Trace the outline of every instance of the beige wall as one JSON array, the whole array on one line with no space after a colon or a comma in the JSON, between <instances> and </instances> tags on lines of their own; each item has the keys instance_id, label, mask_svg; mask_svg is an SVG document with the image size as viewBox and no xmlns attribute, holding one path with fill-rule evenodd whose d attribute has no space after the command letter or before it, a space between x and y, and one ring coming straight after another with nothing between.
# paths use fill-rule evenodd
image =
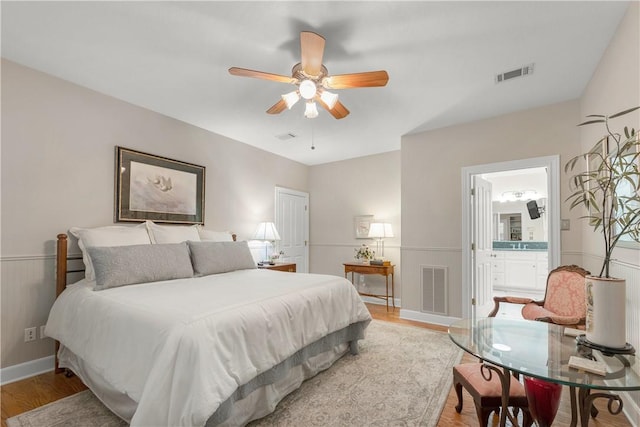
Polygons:
<instances>
[{"instance_id":1,"label":"beige wall","mask_svg":"<svg viewBox=\"0 0 640 427\"><path fill-rule=\"evenodd\" d=\"M309 182L311 213L310 220L311 240L310 255L311 263L310 272L344 275L343 263L353 261L354 249L363 243L367 243L375 250L374 240L361 240L355 238L354 215L374 215L375 218L392 224L394 237L385 240L385 256L396 265L396 299L400 298L401 281L400 272L400 245L401 241L400 214L400 151L386 153L309 167ZM366 276L366 283L378 292L383 292L384 281L382 277Z\"/></svg>"},{"instance_id":2,"label":"beige wall","mask_svg":"<svg viewBox=\"0 0 640 427\"><path fill-rule=\"evenodd\" d=\"M634 1L630 6L618 29L600 62L581 99L580 112L582 117L591 114L601 114L608 115L640 105L640 2ZM640 244L634 248L619 248L614 249L610 275L626 279L626 338L636 349L640 347ZM601 232L594 232L589 226L583 226L583 246L585 267L595 273L600 271L604 252ZM626 415L633 425L640 425L640 392L622 393ZM581 127L580 135L582 149L585 153L605 132L597 125ZM611 125L614 130L620 132L624 126L632 127L638 130L640 126L640 111L612 120Z\"/></svg>"},{"instance_id":3,"label":"beige wall","mask_svg":"<svg viewBox=\"0 0 640 427\"><path fill-rule=\"evenodd\" d=\"M577 153L579 146L577 125L579 117L579 106L577 100L553 105L514 113L486 120L406 136L402 137L401 156L402 190L402 227L405 232L402 243L403 309L421 312L420 295L420 264L448 267L448 315L458 317L462 315L462 301L461 168L469 166L560 154L562 163ZM562 233L562 258L580 252L580 233L574 226L571 231ZM564 173L561 178L561 200L567 196L567 182ZM572 218L572 223L576 224L577 219L562 206L562 218Z\"/></svg>"},{"instance_id":4,"label":"beige wall","mask_svg":"<svg viewBox=\"0 0 640 427\"><path fill-rule=\"evenodd\" d=\"M235 231L242 240L250 235L259 221L274 218L274 189L276 185L307 191L307 166L283 158L53 77L4 60L2 64L2 171L1 241L2 269L1 274L2 368L53 354L52 343L49 339L23 343L23 330L27 327L44 325L54 297L54 237L72 226L99 226L113 223L114 146L121 146L206 166L206 191L205 224L207 228Z\"/></svg>"},{"instance_id":5,"label":"beige wall","mask_svg":"<svg viewBox=\"0 0 640 427\"><path fill-rule=\"evenodd\" d=\"M640 2L635 1L631 4L616 33L601 60L581 99L580 106L581 119L590 114L610 115L640 105ZM585 260L594 273L600 271L600 260L604 253L601 233L594 233L590 227L583 227L583 233ZM603 126L595 125L583 126L580 133L582 152L587 152L605 133ZM622 132L624 126L632 127L638 130L640 126L640 111L612 120L610 125L615 131ZM640 266L640 254L638 250L618 248L614 251L613 257L636 266Z\"/></svg>"}]
</instances>

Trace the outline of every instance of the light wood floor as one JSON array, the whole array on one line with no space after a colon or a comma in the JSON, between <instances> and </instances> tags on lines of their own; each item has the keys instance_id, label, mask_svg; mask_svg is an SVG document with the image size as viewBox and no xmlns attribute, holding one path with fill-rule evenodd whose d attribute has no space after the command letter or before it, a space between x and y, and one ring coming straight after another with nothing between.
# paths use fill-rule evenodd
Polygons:
<instances>
[{"instance_id":1,"label":"light wood floor","mask_svg":"<svg viewBox=\"0 0 640 427\"><path fill-rule=\"evenodd\" d=\"M66 378L63 374L56 375L50 372L0 387L2 427L6 427L6 419L16 415L81 391L86 388L77 377ZM477 426L478 422L471 397L465 392L463 396L464 405L460 415L455 410L457 400L455 392L451 389L438 425L442 427L456 427ZM446 327L399 319L399 309L387 312L384 306L379 305L367 304L372 315L375 319L417 326L440 331L446 332ZM597 399L596 406L600 412L596 420L591 419L589 426L624 427L631 426L623 415L613 416L606 411L606 402L601 402ZM570 422L570 409L568 388L564 392L554 426L568 426ZM490 417L490 426L498 426L498 417ZM470 362L476 360L466 353L462 362Z\"/></svg>"}]
</instances>

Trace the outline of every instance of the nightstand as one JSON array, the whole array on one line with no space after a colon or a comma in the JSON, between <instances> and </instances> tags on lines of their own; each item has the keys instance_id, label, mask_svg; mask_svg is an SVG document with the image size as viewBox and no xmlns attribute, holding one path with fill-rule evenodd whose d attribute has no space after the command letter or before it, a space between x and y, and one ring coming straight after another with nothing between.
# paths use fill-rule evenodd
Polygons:
<instances>
[{"instance_id":1,"label":"nightstand","mask_svg":"<svg viewBox=\"0 0 640 427\"><path fill-rule=\"evenodd\" d=\"M296 264L294 263L278 263L271 265L267 264L263 265L258 265L259 270L260 269L265 269L281 271L288 272L296 272Z\"/></svg>"}]
</instances>

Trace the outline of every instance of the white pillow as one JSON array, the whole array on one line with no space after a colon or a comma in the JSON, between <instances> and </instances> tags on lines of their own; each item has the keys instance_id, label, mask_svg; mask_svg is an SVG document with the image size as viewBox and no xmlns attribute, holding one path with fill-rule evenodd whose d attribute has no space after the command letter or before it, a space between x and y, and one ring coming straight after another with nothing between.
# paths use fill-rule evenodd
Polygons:
<instances>
[{"instance_id":1,"label":"white pillow","mask_svg":"<svg viewBox=\"0 0 640 427\"><path fill-rule=\"evenodd\" d=\"M85 265L85 278L88 280L95 280L95 276L93 266L87 248L92 247L102 247L121 246L145 244L150 244L151 241L145 224L140 224L136 226L109 226L94 228L85 228L73 227L68 231L78 239L78 243L83 255L83 261Z\"/></svg>"},{"instance_id":2,"label":"white pillow","mask_svg":"<svg viewBox=\"0 0 640 427\"><path fill-rule=\"evenodd\" d=\"M198 229L199 236L201 241L213 241L218 242L233 241L232 233L225 231L216 231L204 229L200 227Z\"/></svg>"},{"instance_id":3,"label":"white pillow","mask_svg":"<svg viewBox=\"0 0 640 427\"><path fill-rule=\"evenodd\" d=\"M201 241L198 231L197 226L158 225L151 221L146 221L146 224L150 238L152 243L157 244L179 243L187 241Z\"/></svg>"}]
</instances>

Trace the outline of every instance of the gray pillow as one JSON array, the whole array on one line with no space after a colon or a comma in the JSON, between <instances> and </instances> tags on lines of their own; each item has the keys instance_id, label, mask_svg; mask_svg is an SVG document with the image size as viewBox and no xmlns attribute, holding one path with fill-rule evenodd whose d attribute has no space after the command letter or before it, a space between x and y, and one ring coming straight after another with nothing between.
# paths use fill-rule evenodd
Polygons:
<instances>
[{"instance_id":1,"label":"gray pillow","mask_svg":"<svg viewBox=\"0 0 640 427\"><path fill-rule=\"evenodd\" d=\"M104 247L90 247L88 250L95 270L96 282L95 290L101 290L109 288L133 284L183 278L193 277L193 269L190 258L187 244L183 242L176 244L156 244Z\"/></svg>"},{"instance_id":2,"label":"gray pillow","mask_svg":"<svg viewBox=\"0 0 640 427\"><path fill-rule=\"evenodd\" d=\"M197 275L206 275L222 273L238 270L247 269L255 269L256 265L246 241L236 242L220 242L206 241L202 242L188 241L194 270Z\"/></svg>"}]
</instances>

